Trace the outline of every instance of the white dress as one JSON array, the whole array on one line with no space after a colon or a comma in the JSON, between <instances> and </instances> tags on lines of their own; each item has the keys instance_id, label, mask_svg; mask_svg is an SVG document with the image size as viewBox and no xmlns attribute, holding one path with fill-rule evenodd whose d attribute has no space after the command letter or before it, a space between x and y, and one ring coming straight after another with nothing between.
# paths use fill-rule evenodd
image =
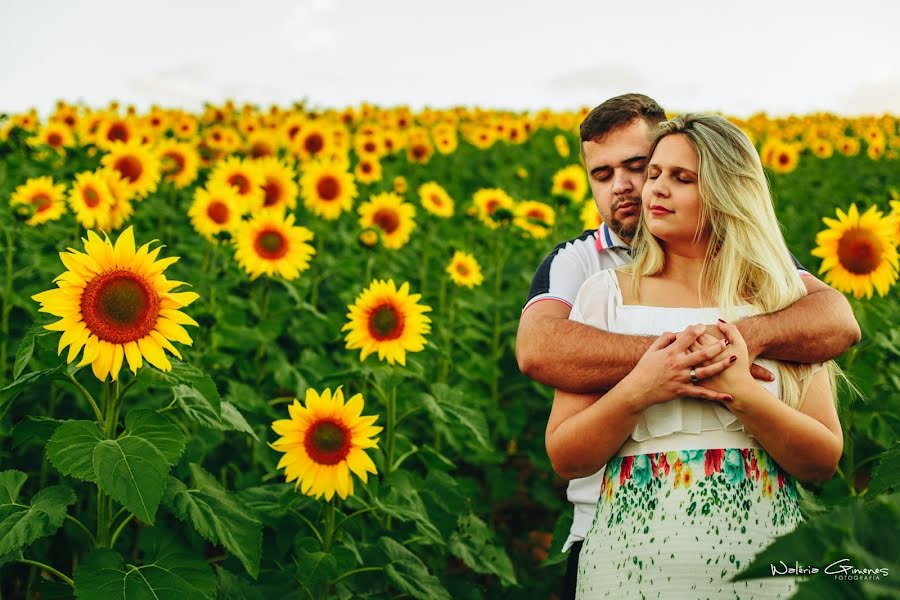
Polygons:
<instances>
[{"instance_id":1,"label":"white dress","mask_svg":"<svg viewBox=\"0 0 900 600\"><path fill-rule=\"evenodd\" d=\"M749 564L753 557L776 537L794 529L801 519L795 483L743 428L739 420L720 403L690 398L679 398L647 408L629 439L607 464L600 483L600 497L593 522L580 553L576 595L579 600L599 598L789 598L797 585L794 578L772 577L733 583L729 579ZM658 336L665 331L680 331L696 323L713 324L722 316L717 308L672 308L624 305L615 272L606 270L588 279L578 293L570 318L615 333ZM774 362L761 359L758 363L776 374L776 381L763 384L775 396L781 393ZM750 315L751 306L739 308L740 317Z\"/></svg>"}]
</instances>

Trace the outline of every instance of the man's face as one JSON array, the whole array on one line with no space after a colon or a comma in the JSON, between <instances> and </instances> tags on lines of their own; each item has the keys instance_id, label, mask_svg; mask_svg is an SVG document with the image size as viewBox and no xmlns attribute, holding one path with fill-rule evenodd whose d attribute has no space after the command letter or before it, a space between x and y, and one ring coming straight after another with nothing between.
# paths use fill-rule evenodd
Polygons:
<instances>
[{"instance_id":1,"label":"man's face","mask_svg":"<svg viewBox=\"0 0 900 600\"><path fill-rule=\"evenodd\" d=\"M582 143L585 162L594 199L603 220L623 241L630 243L636 231L641 211L641 195L650 145L650 126L642 119L637 119L629 124L616 129L599 139Z\"/></svg>"}]
</instances>

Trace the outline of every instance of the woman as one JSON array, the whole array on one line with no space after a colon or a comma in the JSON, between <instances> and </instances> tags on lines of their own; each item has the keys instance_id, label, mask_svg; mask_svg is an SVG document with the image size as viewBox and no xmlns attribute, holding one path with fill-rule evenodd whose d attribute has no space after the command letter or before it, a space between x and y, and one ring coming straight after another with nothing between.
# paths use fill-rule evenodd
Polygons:
<instances>
[{"instance_id":1,"label":"woman","mask_svg":"<svg viewBox=\"0 0 900 600\"><path fill-rule=\"evenodd\" d=\"M729 580L774 538L794 528L800 522L795 481L822 481L833 475L841 454L843 438L835 408L831 367L757 361L777 374L774 382L759 383L750 376L748 350L736 327L727 322L754 314L778 311L806 293L781 234L759 158L747 136L722 117L707 115L687 115L662 123L652 147L642 199L642 218L633 246L634 264L615 271L604 271L584 282L569 318L619 333L659 336L630 374L602 397L556 392L546 434L547 450L556 471L565 478L584 477L607 465L594 524L582 548L578 578L578 598L623 598L790 597L795 580L776 578L733 583ZM675 369L694 382L730 395L723 404L668 395L660 382ZM704 324L717 324L724 340L704 333Z\"/></svg>"}]
</instances>

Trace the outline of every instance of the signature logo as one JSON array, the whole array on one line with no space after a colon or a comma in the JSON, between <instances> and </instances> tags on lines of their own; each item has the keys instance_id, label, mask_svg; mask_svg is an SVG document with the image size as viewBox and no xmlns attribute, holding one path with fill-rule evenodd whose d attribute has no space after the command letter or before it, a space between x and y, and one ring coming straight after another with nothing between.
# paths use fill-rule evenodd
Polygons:
<instances>
[{"instance_id":1,"label":"signature logo","mask_svg":"<svg viewBox=\"0 0 900 600\"><path fill-rule=\"evenodd\" d=\"M807 566L795 561L794 565L789 565L782 561L777 564L770 564L771 576L794 575L798 576L820 574L830 575L839 580L878 580L889 575L889 568L861 568L851 564L849 558L842 558L831 563L823 568L816 566Z\"/></svg>"}]
</instances>

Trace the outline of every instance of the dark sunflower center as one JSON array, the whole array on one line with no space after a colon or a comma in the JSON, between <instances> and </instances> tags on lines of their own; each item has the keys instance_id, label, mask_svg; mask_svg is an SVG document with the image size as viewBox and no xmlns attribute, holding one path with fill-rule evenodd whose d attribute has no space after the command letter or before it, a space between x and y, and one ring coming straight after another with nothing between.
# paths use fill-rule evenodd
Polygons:
<instances>
[{"instance_id":1,"label":"dark sunflower center","mask_svg":"<svg viewBox=\"0 0 900 600\"><path fill-rule=\"evenodd\" d=\"M80 306L83 319L89 330L102 340L112 343L121 344L139 340L149 334L154 329L160 308L160 301L158 295L144 278L130 271L118 270L99 276L87 283L82 294Z\"/></svg>"},{"instance_id":2,"label":"dark sunflower center","mask_svg":"<svg viewBox=\"0 0 900 600\"><path fill-rule=\"evenodd\" d=\"M259 256L265 259L274 260L281 258L287 253L288 247L287 239L281 232L272 230L264 230L258 234L255 243L255 248Z\"/></svg>"},{"instance_id":3,"label":"dark sunflower center","mask_svg":"<svg viewBox=\"0 0 900 600\"><path fill-rule=\"evenodd\" d=\"M253 158L260 158L273 155L274 153L270 147L264 143L258 142L253 144L252 148L250 153Z\"/></svg>"},{"instance_id":4,"label":"dark sunflower center","mask_svg":"<svg viewBox=\"0 0 900 600\"><path fill-rule=\"evenodd\" d=\"M838 257L841 264L853 274L864 275L872 273L881 264L882 243L875 235L865 229L850 229L843 234L838 244Z\"/></svg>"},{"instance_id":5,"label":"dark sunflower center","mask_svg":"<svg viewBox=\"0 0 900 600\"><path fill-rule=\"evenodd\" d=\"M237 173L230 176L227 181L230 185L236 188L241 195L244 195L248 193L250 186L250 182L245 175Z\"/></svg>"},{"instance_id":6,"label":"dark sunflower center","mask_svg":"<svg viewBox=\"0 0 900 600\"><path fill-rule=\"evenodd\" d=\"M92 187L87 187L84 189L83 196L86 204L89 208L93 208L97 206L100 202L100 197L97 191Z\"/></svg>"},{"instance_id":7,"label":"dark sunflower center","mask_svg":"<svg viewBox=\"0 0 900 600\"><path fill-rule=\"evenodd\" d=\"M317 193L321 200L328 201L332 201L336 199L340 192L340 183L333 177L327 176L320 179L317 183Z\"/></svg>"},{"instance_id":8,"label":"dark sunflower center","mask_svg":"<svg viewBox=\"0 0 900 600\"><path fill-rule=\"evenodd\" d=\"M308 136L304 141L304 146L307 152L311 154L315 154L320 153L324 146L324 140L320 134L315 133Z\"/></svg>"},{"instance_id":9,"label":"dark sunflower center","mask_svg":"<svg viewBox=\"0 0 900 600\"><path fill-rule=\"evenodd\" d=\"M369 174L372 170L372 167L370 163L365 162L361 164L361 168L362 172Z\"/></svg>"},{"instance_id":10,"label":"dark sunflower center","mask_svg":"<svg viewBox=\"0 0 900 600\"><path fill-rule=\"evenodd\" d=\"M444 203L442 199L439 195L435 194L431 194L431 199L433 204L438 207L442 207Z\"/></svg>"},{"instance_id":11,"label":"dark sunflower center","mask_svg":"<svg viewBox=\"0 0 900 600\"><path fill-rule=\"evenodd\" d=\"M427 153L427 149L421 145L415 145L412 150L413 157L416 159L420 159L424 158Z\"/></svg>"},{"instance_id":12,"label":"dark sunflower center","mask_svg":"<svg viewBox=\"0 0 900 600\"><path fill-rule=\"evenodd\" d=\"M278 204L282 197L282 190L279 182L273 179L268 179L264 185L262 186L265 194L264 203L265 206L272 206Z\"/></svg>"},{"instance_id":13,"label":"dark sunflower center","mask_svg":"<svg viewBox=\"0 0 900 600\"><path fill-rule=\"evenodd\" d=\"M379 341L383 341L395 339L402 335L404 327L404 318L394 305L389 303L378 306L370 313L369 322L369 331L372 337Z\"/></svg>"},{"instance_id":14,"label":"dark sunflower center","mask_svg":"<svg viewBox=\"0 0 900 600\"><path fill-rule=\"evenodd\" d=\"M485 206L485 209L488 215L492 215L500 203L496 200L492 199L487 202Z\"/></svg>"},{"instance_id":15,"label":"dark sunflower center","mask_svg":"<svg viewBox=\"0 0 900 600\"><path fill-rule=\"evenodd\" d=\"M336 422L323 420L312 425L307 432L304 446L313 462L322 465L335 465L344 460L351 448L351 437L348 430Z\"/></svg>"},{"instance_id":16,"label":"dark sunflower center","mask_svg":"<svg viewBox=\"0 0 900 600\"><path fill-rule=\"evenodd\" d=\"M371 153L375 151L376 150L376 146L373 142L369 141L364 144L364 150L369 153Z\"/></svg>"},{"instance_id":17,"label":"dark sunflower center","mask_svg":"<svg viewBox=\"0 0 900 600\"><path fill-rule=\"evenodd\" d=\"M125 142L129 139L128 131L127 127L120 123L116 123L108 129L107 138L110 141L120 141Z\"/></svg>"},{"instance_id":18,"label":"dark sunflower center","mask_svg":"<svg viewBox=\"0 0 900 600\"><path fill-rule=\"evenodd\" d=\"M289 139L293 140L294 138L300 130L300 126L293 126L288 129L287 133Z\"/></svg>"},{"instance_id":19,"label":"dark sunflower center","mask_svg":"<svg viewBox=\"0 0 900 600\"><path fill-rule=\"evenodd\" d=\"M790 160L790 156L789 155L785 153L781 153L778 160L781 165L785 165L789 164Z\"/></svg>"},{"instance_id":20,"label":"dark sunflower center","mask_svg":"<svg viewBox=\"0 0 900 600\"><path fill-rule=\"evenodd\" d=\"M214 201L209 204L207 208L207 216L218 225L223 225L228 221L230 214L229 208L224 202L218 201Z\"/></svg>"},{"instance_id":21,"label":"dark sunflower center","mask_svg":"<svg viewBox=\"0 0 900 600\"><path fill-rule=\"evenodd\" d=\"M47 209L52 205L52 201L50 197L43 193L39 193L32 197L31 202L34 207L36 212L41 212Z\"/></svg>"},{"instance_id":22,"label":"dark sunflower center","mask_svg":"<svg viewBox=\"0 0 900 600\"><path fill-rule=\"evenodd\" d=\"M462 276L466 276L470 273L469 269L465 264L461 263L458 263L456 269L458 274Z\"/></svg>"},{"instance_id":23,"label":"dark sunflower center","mask_svg":"<svg viewBox=\"0 0 900 600\"><path fill-rule=\"evenodd\" d=\"M183 172L185 165L185 159L181 154L172 152L174 153L167 153L162 157L161 164L163 174L167 176L173 176Z\"/></svg>"},{"instance_id":24,"label":"dark sunflower center","mask_svg":"<svg viewBox=\"0 0 900 600\"><path fill-rule=\"evenodd\" d=\"M140 160L134 156L127 155L121 157L115 162L114 167L121 175L124 178L133 183L137 181L141 177L143 170L143 166Z\"/></svg>"},{"instance_id":25,"label":"dark sunflower center","mask_svg":"<svg viewBox=\"0 0 900 600\"><path fill-rule=\"evenodd\" d=\"M382 209L375 212L373 217L373 221L376 226L383 230L386 234L390 234L397 230L400 225L399 215L393 209Z\"/></svg>"},{"instance_id":26,"label":"dark sunflower center","mask_svg":"<svg viewBox=\"0 0 900 600\"><path fill-rule=\"evenodd\" d=\"M562 185L562 188L569 191L574 191L575 189L575 185L574 181L570 180L565 180Z\"/></svg>"},{"instance_id":27,"label":"dark sunflower center","mask_svg":"<svg viewBox=\"0 0 900 600\"><path fill-rule=\"evenodd\" d=\"M48 135L47 140L48 145L54 147L58 147L62 145L63 140L60 134L54 132Z\"/></svg>"}]
</instances>

